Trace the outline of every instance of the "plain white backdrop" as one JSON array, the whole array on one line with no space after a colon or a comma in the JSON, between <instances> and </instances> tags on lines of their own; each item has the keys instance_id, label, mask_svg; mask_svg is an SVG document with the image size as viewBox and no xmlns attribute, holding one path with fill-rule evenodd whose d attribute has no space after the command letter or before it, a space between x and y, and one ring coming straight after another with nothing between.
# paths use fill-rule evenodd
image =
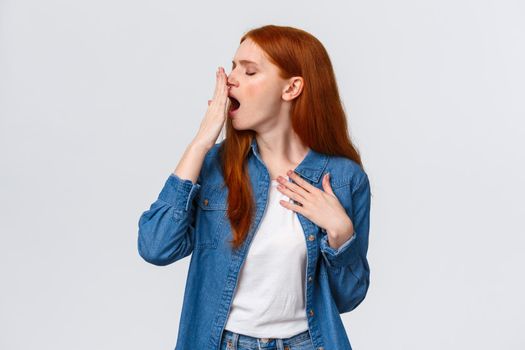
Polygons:
<instances>
[{"instance_id":1,"label":"plain white backdrop","mask_svg":"<svg viewBox=\"0 0 525 350\"><path fill-rule=\"evenodd\" d=\"M520 0L480 1L469 0L333 2L303 1L228 2L0 0L0 214L0 349L100 350L129 349L168 350L175 346L189 257L163 268L144 262L137 253L138 218L153 202L198 128L214 89L216 67L223 66L228 74L242 33L265 24L296 26L317 36L330 54L349 121L351 135L361 153L373 189L369 254L371 285L366 299L355 311L342 315L352 345L356 350L525 349L525 291L524 270L525 124L525 5Z\"/></svg>"}]
</instances>

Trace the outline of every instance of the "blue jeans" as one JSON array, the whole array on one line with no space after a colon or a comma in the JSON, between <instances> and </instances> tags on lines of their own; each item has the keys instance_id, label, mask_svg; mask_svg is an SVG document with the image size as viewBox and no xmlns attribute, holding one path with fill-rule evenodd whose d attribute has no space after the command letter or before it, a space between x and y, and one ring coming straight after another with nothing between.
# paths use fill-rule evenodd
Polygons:
<instances>
[{"instance_id":1,"label":"blue jeans","mask_svg":"<svg viewBox=\"0 0 525 350\"><path fill-rule=\"evenodd\" d=\"M220 350L314 350L313 344L312 344L308 330L288 338L258 338L232 332L225 329L222 335Z\"/></svg>"}]
</instances>

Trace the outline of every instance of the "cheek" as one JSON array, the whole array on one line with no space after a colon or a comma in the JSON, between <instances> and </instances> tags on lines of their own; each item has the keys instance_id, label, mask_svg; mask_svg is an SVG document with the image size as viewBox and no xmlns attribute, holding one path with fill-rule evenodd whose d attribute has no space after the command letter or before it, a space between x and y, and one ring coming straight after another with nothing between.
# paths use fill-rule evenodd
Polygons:
<instances>
[{"instance_id":1,"label":"cheek","mask_svg":"<svg viewBox=\"0 0 525 350\"><path fill-rule=\"evenodd\" d=\"M258 99L264 95L266 89L264 84L260 82L254 82L246 86L246 90L245 91L248 98L253 101Z\"/></svg>"},{"instance_id":2,"label":"cheek","mask_svg":"<svg viewBox=\"0 0 525 350\"><path fill-rule=\"evenodd\" d=\"M267 82L254 82L246 87L246 95L251 104L260 107L271 107L276 105L280 100L280 94L275 87L275 85L268 84Z\"/></svg>"}]
</instances>

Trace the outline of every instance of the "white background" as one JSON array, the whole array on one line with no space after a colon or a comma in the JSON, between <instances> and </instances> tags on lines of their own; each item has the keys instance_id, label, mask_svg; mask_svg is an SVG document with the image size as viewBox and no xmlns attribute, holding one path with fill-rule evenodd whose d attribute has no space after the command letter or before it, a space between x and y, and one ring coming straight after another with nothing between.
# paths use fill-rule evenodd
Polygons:
<instances>
[{"instance_id":1,"label":"white background","mask_svg":"<svg viewBox=\"0 0 525 350\"><path fill-rule=\"evenodd\" d=\"M162 1L19 1L0 0L0 152L1 158L0 349L174 349L189 258L163 268L145 263L137 253L138 218L152 204L201 122L214 89L216 68L223 65L228 73L242 33L267 23L299 27L315 35L325 46L333 62L352 137L361 152L373 191L369 255L371 285L366 300L353 312L341 315L355 350L390 349L524 349L525 343L524 223L525 75L525 5L520 1L360 1L342 2L296 1L236 2Z\"/></svg>"}]
</instances>

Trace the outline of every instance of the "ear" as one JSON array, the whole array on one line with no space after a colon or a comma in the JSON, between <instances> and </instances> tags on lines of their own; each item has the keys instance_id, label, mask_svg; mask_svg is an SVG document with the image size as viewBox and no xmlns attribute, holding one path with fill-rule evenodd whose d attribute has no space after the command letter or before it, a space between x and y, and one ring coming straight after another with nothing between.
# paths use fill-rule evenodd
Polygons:
<instances>
[{"instance_id":1,"label":"ear","mask_svg":"<svg viewBox=\"0 0 525 350\"><path fill-rule=\"evenodd\" d=\"M300 95L302 91L304 85L304 81L302 77L298 76L294 76L289 79L285 89L283 92L283 99L287 101L288 101L292 100Z\"/></svg>"}]
</instances>

